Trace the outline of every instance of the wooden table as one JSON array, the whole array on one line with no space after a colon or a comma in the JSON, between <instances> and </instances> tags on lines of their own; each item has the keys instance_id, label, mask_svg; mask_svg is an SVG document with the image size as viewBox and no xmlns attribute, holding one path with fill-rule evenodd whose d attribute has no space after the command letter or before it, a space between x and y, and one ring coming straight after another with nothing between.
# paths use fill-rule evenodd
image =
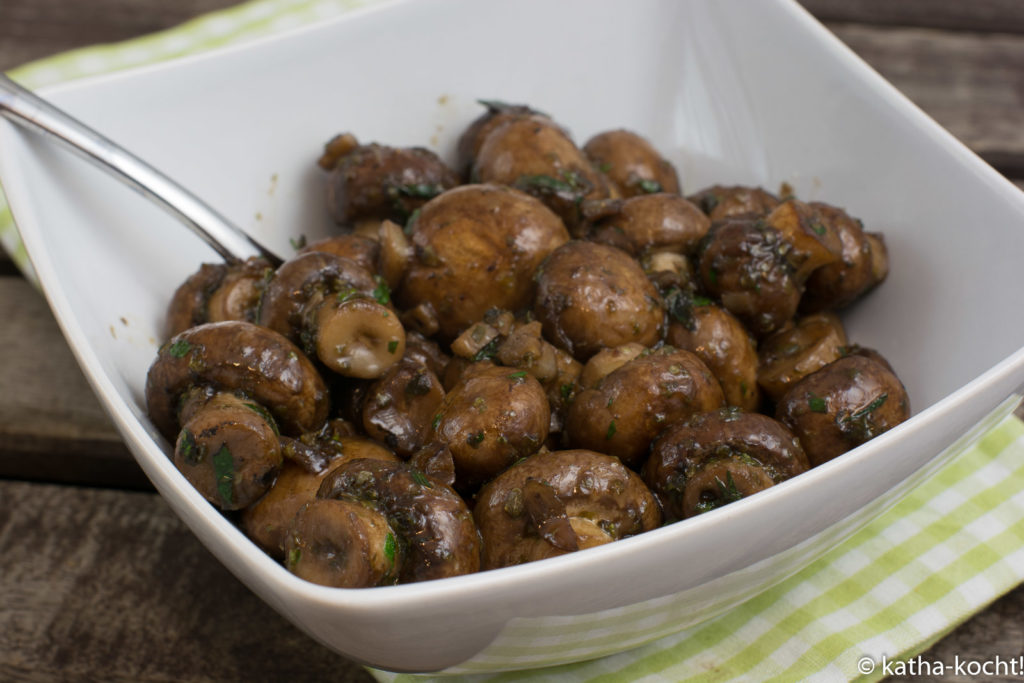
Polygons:
<instances>
[{"instance_id":1,"label":"wooden table","mask_svg":"<svg viewBox=\"0 0 1024 683\"><path fill-rule=\"evenodd\" d=\"M150 487L87 386L41 296L21 277L11 261L0 253L0 551L0 680L171 680L182 681L371 680L365 671L308 639L249 592L205 550ZM844 41L925 110L999 170L1024 188L1024 2L1017 0L807 0L804 4ZM90 0L0 0L0 70L81 45L117 41L172 26L197 14L234 4L234 0ZM1024 588L1017 588L935 645L926 656L952 662L954 655L978 660L1015 657L1024 652Z\"/></svg>"}]
</instances>

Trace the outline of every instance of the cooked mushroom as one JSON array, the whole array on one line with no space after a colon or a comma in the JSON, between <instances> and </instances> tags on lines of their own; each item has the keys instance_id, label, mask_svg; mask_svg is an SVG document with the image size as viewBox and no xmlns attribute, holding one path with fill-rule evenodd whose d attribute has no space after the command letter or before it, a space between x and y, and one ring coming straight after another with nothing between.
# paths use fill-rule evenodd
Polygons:
<instances>
[{"instance_id":1,"label":"cooked mushroom","mask_svg":"<svg viewBox=\"0 0 1024 683\"><path fill-rule=\"evenodd\" d=\"M426 364L408 355L370 386L363 401L362 424L368 435L386 444L405 460L409 458L424 445L445 394L440 379Z\"/></svg>"},{"instance_id":2,"label":"cooked mushroom","mask_svg":"<svg viewBox=\"0 0 1024 683\"><path fill-rule=\"evenodd\" d=\"M588 239L619 247L638 257L652 252L665 251L680 253L689 253L693 252L710 227L710 220L698 207L678 195L659 193L631 197L627 199L614 199L585 203L582 208L590 224Z\"/></svg>"},{"instance_id":3,"label":"cooked mushroom","mask_svg":"<svg viewBox=\"0 0 1024 683\"><path fill-rule=\"evenodd\" d=\"M677 292L669 308L672 318L666 334L666 343L693 352L706 364L720 384L727 403L749 411L756 411L760 405L760 392L758 388L758 357L756 344L739 320L723 308L702 297L687 297Z\"/></svg>"},{"instance_id":4,"label":"cooked mushroom","mask_svg":"<svg viewBox=\"0 0 1024 683\"><path fill-rule=\"evenodd\" d=\"M582 390L570 405L566 426L569 445L614 455L629 467L640 468L653 439L668 426L695 413L715 410L723 406L724 398L719 384L707 367L697 356L688 351L664 347L633 359L607 375L594 387Z\"/></svg>"},{"instance_id":5,"label":"cooked mushroom","mask_svg":"<svg viewBox=\"0 0 1024 683\"><path fill-rule=\"evenodd\" d=\"M816 210L821 218L837 235L841 244L841 259L823 266L811 274L806 283L806 291L800 303L800 309L810 313L846 307L884 280L888 271L888 264L886 248L881 236L873 236L865 233L859 220L852 218L844 210L822 203L813 203L809 205Z\"/></svg>"},{"instance_id":6,"label":"cooked mushroom","mask_svg":"<svg viewBox=\"0 0 1024 683\"><path fill-rule=\"evenodd\" d=\"M166 326L167 336L173 336L191 327L208 322L218 322L230 320L242 320L255 323L260 296L273 271L269 263L262 258L254 257L234 264L204 264L176 290L168 307Z\"/></svg>"},{"instance_id":7,"label":"cooked mushroom","mask_svg":"<svg viewBox=\"0 0 1024 683\"><path fill-rule=\"evenodd\" d=\"M404 548L404 561L397 572L401 584L472 573L480 569L481 541L471 514L464 501L448 486L403 463L391 463L378 460L361 459L347 462L333 469L321 486L317 497L324 499L354 499L381 512L395 531L398 546Z\"/></svg>"},{"instance_id":8,"label":"cooked mushroom","mask_svg":"<svg viewBox=\"0 0 1024 683\"><path fill-rule=\"evenodd\" d=\"M603 349L590 358L583 367L579 380L580 386L584 388L596 387L601 380L609 374L647 351L647 347L637 343L628 343L620 346Z\"/></svg>"},{"instance_id":9,"label":"cooked mushroom","mask_svg":"<svg viewBox=\"0 0 1024 683\"><path fill-rule=\"evenodd\" d=\"M588 450L567 450L536 454L520 462L486 485L479 494L474 512L484 543L484 570L520 564L600 545L654 529L660 524L661 515L654 497L638 476L613 457Z\"/></svg>"},{"instance_id":10,"label":"cooked mushroom","mask_svg":"<svg viewBox=\"0 0 1024 683\"><path fill-rule=\"evenodd\" d=\"M538 271L534 315L542 322L545 337L583 362L603 348L620 346L632 342L648 346L655 344L661 336L664 313L659 295L635 259L619 249L591 242L572 241L556 249Z\"/></svg>"},{"instance_id":11,"label":"cooked mushroom","mask_svg":"<svg viewBox=\"0 0 1024 683\"><path fill-rule=\"evenodd\" d=\"M489 132L482 144L473 165L472 176L476 181L514 187L539 199L560 216L571 233L579 236L582 225L581 202L588 199L601 199L609 196L606 180L591 164L565 131L551 120L540 117L515 117L502 123Z\"/></svg>"},{"instance_id":12,"label":"cooked mushroom","mask_svg":"<svg viewBox=\"0 0 1024 683\"><path fill-rule=\"evenodd\" d=\"M782 329L761 341L758 353L757 383L773 401L779 401L793 384L841 357L846 352L847 338L842 323L834 313L821 313L799 318L793 327Z\"/></svg>"},{"instance_id":13,"label":"cooked mushroom","mask_svg":"<svg viewBox=\"0 0 1024 683\"><path fill-rule=\"evenodd\" d=\"M255 501L269 489L282 463L282 454L274 420L264 407L246 397L227 392L217 392L196 388L183 395L181 414L182 427L176 442L173 460L177 468L207 500L223 510L235 510L243 508Z\"/></svg>"},{"instance_id":14,"label":"cooked mushroom","mask_svg":"<svg viewBox=\"0 0 1024 683\"><path fill-rule=\"evenodd\" d=\"M822 464L898 425L909 417L909 402L905 388L886 363L877 360L869 353L848 355L803 378L788 390L777 406L776 418L793 430L800 440L813 466Z\"/></svg>"},{"instance_id":15,"label":"cooked mushroom","mask_svg":"<svg viewBox=\"0 0 1024 683\"><path fill-rule=\"evenodd\" d=\"M680 186L675 168L643 137L631 131L619 129L597 134L585 143L583 151L591 161L608 179L618 195L625 197L662 192L680 194Z\"/></svg>"},{"instance_id":16,"label":"cooked mushroom","mask_svg":"<svg viewBox=\"0 0 1024 683\"><path fill-rule=\"evenodd\" d=\"M536 452L547 438L550 422L550 407L543 387L526 371L478 362L465 371L457 384L447 394L434 420L431 440L446 444L453 457L456 479L455 487L461 491L470 492L521 458Z\"/></svg>"},{"instance_id":17,"label":"cooked mushroom","mask_svg":"<svg viewBox=\"0 0 1024 683\"><path fill-rule=\"evenodd\" d=\"M698 273L704 289L719 300L728 311L740 319L755 336L762 337L780 328L794 316L802 293L795 275L795 266L789 261L792 247L777 230L756 219L744 217L726 219L713 224L700 250Z\"/></svg>"},{"instance_id":18,"label":"cooked mushroom","mask_svg":"<svg viewBox=\"0 0 1024 683\"><path fill-rule=\"evenodd\" d=\"M396 148L377 144L359 145L351 135L347 134L328 142L328 152L321 164L330 170L327 195L329 212L338 225L350 225L361 219L389 219L404 223L412 213L430 199L458 184L458 178L435 153L422 147ZM331 150L331 143L344 139L347 143Z\"/></svg>"},{"instance_id":19,"label":"cooked mushroom","mask_svg":"<svg viewBox=\"0 0 1024 683\"><path fill-rule=\"evenodd\" d=\"M301 507L314 500L320 485L331 469L349 460L368 458L397 461L396 455L380 444L364 437L340 434L341 430L328 423L323 430L303 435L296 439L283 439L282 453L285 459L275 481L265 495L243 511L240 520L241 527L249 537L269 554L279 560L284 559L287 531Z\"/></svg>"},{"instance_id":20,"label":"cooked mushroom","mask_svg":"<svg viewBox=\"0 0 1024 683\"><path fill-rule=\"evenodd\" d=\"M260 323L301 344L307 353L315 356L330 369L344 376L369 379L380 377L403 356L405 343L405 331L397 315L389 306L389 289L384 281L371 275L353 261L322 252L312 252L297 256L282 265L266 288L260 310Z\"/></svg>"},{"instance_id":21,"label":"cooked mushroom","mask_svg":"<svg viewBox=\"0 0 1024 683\"><path fill-rule=\"evenodd\" d=\"M270 411L285 435L297 435L317 428L326 420L328 407L326 387L313 365L297 347L281 335L269 329L242 321L228 321L197 326L175 336L162 346L148 373L145 392L148 412L155 426L167 439L174 439L178 433L179 398L190 388L207 386L226 391L240 391Z\"/></svg>"},{"instance_id":22,"label":"cooked mushroom","mask_svg":"<svg viewBox=\"0 0 1024 683\"><path fill-rule=\"evenodd\" d=\"M657 497L668 521L673 521L711 510L752 494L806 471L809 466L807 456L794 434L782 424L765 415L743 412L735 407L718 411L698 414L667 429L653 444L650 457L644 465L643 478Z\"/></svg>"},{"instance_id":23,"label":"cooked mushroom","mask_svg":"<svg viewBox=\"0 0 1024 683\"><path fill-rule=\"evenodd\" d=\"M304 246L297 251L297 255L313 252L322 252L353 261L370 273L376 269L380 251L380 245L378 241L360 234L352 233L347 233L328 237L315 241Z\"/></svg>"},{"instance_id":24,"label":"cooked mushroom","mask_svg":"<svg viewBox=\"0 0 1024 683\"><path fill-rule=\"evenodd\" d=\"M303 505L290 524L286 536L285 563L289 571L306 580L331 587L354 588L370 587L397 583L400 569L405 563L405 549L397 540L397 533L383 512L354 499L342 497L338 499L315 499Z\"/></svg>"},{"instance_id":25,"label":"cooked mushroom","mask_svg":"<svg viewBox=\"0 0 1024 683\"><path fill-rule=\"evenodd\" d=\"M734 216L749 214L760 216L766 214L777 206L780 200L774 195L758 187L738 186L727 186L715 185L690 196L689 200L701 208L713 221L717 221Z\"/></svg>"},{"instance_id":26,"label":"cooked mushroom","mask_svg":"<svg viewBox=\"0 0 1024 683\"><path fill-rule=\"evenodd\" d=\"M840 239L832 222L827 220L812 206L795 199L788 199L776 207L764 217L763 221L780 232L783 238L791 247L786 260L795 268L794 275L798 283L803 284L812 273L822 267L839 261L842 249Z\"/></svg>"},{"instance_id":27,"label":"cooked mushroom","mask_svg":"<svg viewBox=\"0 0 1024 683\"><path fill-rule=\"evenodd\" d=\"M429 303L437 315L440 337L449 342L492 308L518 310L529 305L533 298L533 277L537 267L550 252L569 239L564 226L557 216L537 200L514 189L489 185L467 185L447 192L425 205L412 224L411 241L416 254L395 297L404 309Z\"/></svg>"},{"instance_id":28,"label":"cooked mushroom","mask_svg":"<svg viewBox=\"0 0 1024 683\"><path fill-rule=\"evenodd\" d=\"M478 100L488 110L475 119L462 134L457 143L455 168L459 175L469 183L480 182L471 176L472 166L484 141L491 132L505 123L516 118L532 118L538 120L549 120L546 115L527 106L507 103L495 100Z\"/></svg>"}]
</instances>

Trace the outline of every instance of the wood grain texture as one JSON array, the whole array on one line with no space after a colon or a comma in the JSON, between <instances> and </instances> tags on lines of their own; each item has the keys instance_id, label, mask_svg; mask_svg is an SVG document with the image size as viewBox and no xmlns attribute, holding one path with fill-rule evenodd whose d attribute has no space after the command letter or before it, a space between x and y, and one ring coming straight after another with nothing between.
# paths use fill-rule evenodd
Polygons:
<instances>
[{"instance_id":1,"label":"wood grain texture","mask_svg":"<svg viewBox=\"0 0 1024 683\"><path fill-rule=\"evenodd\" d=\"M950 29L959 31L1024 33L1024 4L1018 0L800 0L801 4L819 19L826 22L849 22L882 25L896 25Z\"/></svg>"},{"instance_id":2,"label":"wood grain texture","mask_svg":"<svg viewBox=\"0 0 1024 683\"><path fill-rule=\"evenodd\" d=\"M157 495L151 494L0 481L0 660L0 681L317 681L363 682L373 680L364 670L308 638L262 602L213 559Z\"/></svg>"}]
</instances>

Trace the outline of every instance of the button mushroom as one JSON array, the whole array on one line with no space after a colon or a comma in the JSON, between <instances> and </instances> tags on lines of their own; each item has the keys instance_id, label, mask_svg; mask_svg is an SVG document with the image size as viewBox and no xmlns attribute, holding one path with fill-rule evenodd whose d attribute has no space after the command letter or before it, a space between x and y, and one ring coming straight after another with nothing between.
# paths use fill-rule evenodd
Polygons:
<instances>
[{"instance_id":1,"label":"button mushroom","mask_svg":"<svg viewBox=\"0 0 1024 683\"><path fill-rule=\"evenodd\" d=\"M447 394L435 418L430 440L446 444L454 462L456 488L461 491L472 492L484 482L501 472L517 460L536 452L547 438L550 421L550 407L544 390L537 380L526 371L478 362L465 371L460 380Z\"/></svg>"},{"instance_id":2,"label":"button mushroom","mask_svg":"<svg viewBox=\"0 0 1024 683\"><path fill-rule=\"evenodd\" d=\"M699 256L698 274L705 291L718 298L726 309L741 320L755 336L762 337L780 328L795 315L800 299L801 287L795 276L796 268L790 260L792 247L777 230L759 220L747 217L727 219L714 223L702 245Z\"/></svg>"},{"instance_id":3,"label":"button mushroom","mask_svg":"<svg viewBox=\"0 0 1024 683\"><path fill-rule=\"evenodd\" d=\"M484 543L484 570L520 564L600 545L654 529L661 523L661 514L655 499L638 475L628 469L616 458L587 450L566 450L536 454L520 462L490 482L480 491L474 512Z\"/></svg>"},{"instance_id":4,"label":"button mushroom","mask_svg":"<svg viewBox=\"0 0 1024 683\"><path fill-rule=\"evenodd\" d=\"M695 413L715 410L722 407L724 400L721 388L711 372L697 356L688 351L663 347L657 350L642 354L607 375L594 387L582 390L570 404L566 425L568 443L575 448L584 448L616 456L629 467L640 468L652 440L668 426Z\"/></svg>"},{"instance_id":5,"label":"button mushroom","mask_svg":"<svg viewBox=\"0 0 1024 683\"><path fill-rule=\"evenodd\" d=\"M176 466L205 498L222 510L236 510L246 507L265 493L270 487L282 463L282 454L274 420L264 408L247 397L227 392L213 392L194 388L183 397L181 414L182 428L177 438L173 459Z\"/></svg>"},{"instance_id":6,"label":"button mushroom","mask_svg":"<svg viewBox=\"0 0 1024 683\"><path fill-rule=\"evenodd\" d=\"M805 377L790 388L778 403L775 417L788 426L798 436L813 466L822 464L898 425L909 417L909 402L905 388L886 362L877 360L873 352L857 352L839 359Z\"/></svg>"},{"instance_id":7,"label":"button mushroom","mask_svg":"<svg viewBox=\"0 0 1024 683\"><path fill-rule=\"evenodd\" d=\"M564 130L551 120L539 117L516 117L503 122L488 133L479 150L473 165L472 176L478 182L510 186L523 191L539 199L560 216L571 233L578 235L584 221L579 207L584 200L605 198L609 196L606 180L593 166Z\"/></svg>"},{"instance_id":8,"label":"button mushroom","mask_svg":"<svg viewBox=\"0 0 1024 683\"><path fill-rule=\"evenodd\" d=\"M699 206L713 221L717 221L734 216L749 214L760 216L766 214L777 206L780 200L774 195L758 187L716 185L705 189L689 197L690 201Z\"/></svg>"},{"instance_id":9,"label":"button mushroom","mask_svg":"<svg viewBox=\"0 0 1024 683\"><path fill-rule=\"evenodd\" d=\"M207 386L226 391L240 391L268 409L285 435L297 435L317 428L326 420L328 407L326 386L314 367L302 352L286 338L272 330L242 321L228 321L201 325L182 332L163 345L148 372L145 391L148 412L155 426L167 439L174 439L178 432L178 413L180 397L190 388Z\"/></svg>"},{"instance_id":10,"label":"button mushroom","mask_svg":"<svg viewBox=\"0 0 1024 683\"><path fill-rule=\"evenodd\" d=\"M688 200L673 194L659 193L632 197L624 200L616 199L585 203L582 209L590 222L588 239L617 246L637 257L653 252L664 251L679 253L689 253L693 252L710 227L711 220Z\"/></svg>"},{"instance_id":11,"label":"button mushroom","mask_svg":"<svg viewBox=\"0 0 1024 683\"><path fill-rule=\"evenodd\" d=\"M591 242L572 241L556 249L538 271L534 315L542 322L545 337L583 362L603 348L620 346L632 342L650 346L660 340L664 313L658 292L635 259L619 249Z\"/></svg>"},{"instance_id":12,"label":"button mushroom","mask_svg":"<svg viewBox=\"0 0 1024 683\"><path fill-rule=\"evenodd\" d=\"M375 143L360 146L352 134L342 134L329 142L320 163L329 173L327 199L330 214L338 225L351 225L358 220L371 219L389 219L404 223L410 214L430 199L459 183L457 177L434 152L421 147L396 148Z\"/></svg>"},{"instance_id":13,"label":"button mushroom","mask_svg":"<svg viewBox=\"0 0 1024 683\"><path fill-rule=\"evenodd\" d=\"M675 168L654 147L648 140L636 133L628 130L619 129L600 133L590 138L583 147L584 152L598 170L604 174L619 196L626 197L663 192L680 194L680 186Z\"/></svg>"},{"instance_id":14,"label":"button mushroom","mask_svg":"<svg viewBox=\"0 0 1024 683\"><path fill-rule=\"evenodd\" d=\"M765 415L743 412L734 407L719 411L698 414L667 429L652 446L650 457L644 465L643 478L660 501L667 520L672 521L696 515L745 497L806 471L809 467L807 456L794 434L782 424Z\"/></svg>"},{"instance_id":15,"label":"button mushroom","mask_svg":"<svg viewBox=\"0 0 1024 683\"><path fill-rule=\"evenodd\" d=\"M846 352L847 338L842 323L836 315L831 313L821 313L799 318L793 327L780 330L763 340L758 351L758 361L757 382L772 400L778 402L790 387L804 377L840 358Z\"/></svg>"},{"instance_id":16,"label":"button mushroom","mask_svg":"<svg viewBox=\"0 0 1024 683\"><path fill-rule=\"evenodd\" d=\"M411 240L415 254L395 298L403 308L412 308L428 302L437 315L440 337L449 342L492 308L518 310L529 305L533 297L533 277L537 267L550 252L567 241L568 235L560 219L536 199L510 188L488 185L467 185L447 192L425 205L411 226Z\"/></svg>"},{"instance_id":17,"label":"button mushroom","mask_svg":"<svg viewBox=\"0 0 1024 683\"><path fill-rule=\"evenodd\" d=\"M445 392L440 379L425 363L407 356L369 387L363 400L362 415L362 425L368 435L386 444L402 457L408 459L425 444L434 419L445 396Z\"/></svg>"},{"instance_id":18,"label":"button mushroom","mask_svg":"<svg viewBox=\"0 0 1024 683\"><path fill-rule=\"evenodd\" d=\"M358 501L382 514L396 534L396 546L402 549L403 561L397 572L400 584L449 577L479 571L481 555L481 541L471 513L463 500L448 486L403 463L391 463L378 460L361 459L344 463L331 471L322 484L318 494L321 499L350 499Z\"/></svg>"},{"instance_id":19,"label":"button mushroom","mask_svg":"<svg viewBox=\"0 0 1024 683\"><path fill-rule=\"evenodd\" d=\"M242 320L255 323L260 296L273 271L269 263L262 258L254 257L241 262L232 264L204 264L175 291L169 304L166 320L166 332L168 336L173 336L191 327L208 322L219 322L229 320Z\"/></svg>"}]
</instances>

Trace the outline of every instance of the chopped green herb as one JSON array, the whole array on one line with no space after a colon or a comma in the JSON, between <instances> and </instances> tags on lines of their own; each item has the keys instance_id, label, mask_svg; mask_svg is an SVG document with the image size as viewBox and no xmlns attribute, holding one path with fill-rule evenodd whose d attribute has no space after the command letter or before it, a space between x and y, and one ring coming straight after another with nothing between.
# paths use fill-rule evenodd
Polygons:
<instances>
[{"instance_id":1,"label":"chopped green herb","mask_svg":"<svg viewBox=\"0 0 1024 683\"><path fill-rule=\"evenodd\" d=\"M636 184L644 193L651 194L662 192L662 186L656 181L648 179L642 179Z\"/></svg>"},{"instance_id":2,"label":"chopped green herb","mask_svg":"<svg viewBox=\"0 0 1024 683\"><path fill-rule=\"evenodd\" d=\"M440 194L444 189L440 186L435 184L421 183L400 185L396 189L399 194L408 197L430 199Z\"/></svg>"},{"instance_id":3,"label":"chopped green herb","mask_svg":"<svg viewBox=\"0 0 1024 683\"><path fill-rule=\"evenodd\" d=\"M288 556L288 564L289 568L294 568L299 562L301 558L301 549L296 547L290 550Z\"/></svg>"},{"instance_id":4,"label":"chopped green herb","mask_svg":"<svg viewBox=\"0 0 1024 683\"><path fill-rule=\"evenodd\" d=\"M477 362L493 358L496 354L501 341L501 337L496 337L483 347L473 356L472 361Z\"/></svg>"},{"instance_id":5,"label":"chopped green herb","mask_svg":"<svg viewBox=\"0 0 1024 683\"><path fill-rule=\"evenodd\" d=\"M810 224L811 229L818 235L820 236L824 235L827 231L825 225L819 222L815 221Z\"/></svg>"},{"instance_id":6,"label":"chopped green herb","mask_svg":"<svg viewBox=\"0 0 1024 683\"><path fill-rule=\"evenodd\" d=\"M289 242L294 250L297 251L307 246L307 240L304 234L296 238L289 238Z\"/></svg>"},{"instance_id":7,"label":"chopped green herb","mask_svg":"<svg viewBox=\"0 0 1024 683\"><path fill-rule=\"evenodd\" d=\"M213 455L212 462L216 479L216 485L218 494L221 500L228 506L233 505L233 484L235 476L233 456L226 445L222 445L220 449Z\"/></svg>"},{"instance_id":8,"label":"chopped green herb","mask_svg":"<svg viewBox=\"0 0 1024 683\"><path fill-rule=\"evenodd\" d=\"M525 371L517 371L519 372L512 373L508 375L509 379L517 380L518 383L526 379L528 373Z\"/></svg>"},{"instance_id":9,"label":"chopped green herb","mask_svg":"<svg viewBox=\"0 0 1024 683\"><path fill-rule=\"evenodd\" d=\"M888 393L881 395L870 403L868 406L852 414L852 419L859 419L873 412L884 404L888 397Z\"/></svg>"},{"instance_id":10,"label":"chopped green herb","mask_svg":"<svg viewBox=\"0 0 1024 683\"><path fill-rule=\"evenodd\" d=\"M514 184L514 188L528 192L536 192L549 194L575 196L578 190L578 182L575 176L567 176L567 180L563 180L544 174L524 175L517 178Z\"/></svg>"},{"instance_id":11,"label":"chopped green herb","mask_svg":"<svg viewBox=\"0 0 1024 683\"><path fill-rule=\"evenodd\" d=\"M395 562L396 548L396 541L394 535L390 532L388 532L385 538L383 551L386 559L387 559L389 564L393 566Z\"/></svg>"},{"instance_id":12,"label":"chopped green herb","mask_svg":"<svg viewBox=\"0 0 1024 683\"><path fill-rule=\"evenodd\" d=\"M442 418L442 414L439 413L434 416L432 423L432 428L435 432L437 430L441 422Z\"/></svg>"},{"instance_id":13,"label":"chopped green herb","mask_svg":"<svg viewBox=\"0 0 1024 683\"><path fill-rule=\"evenodd\" d=\"M374 278L376 285L373 291L373 297L382 305L387 305L390 301L390 289L384 278L379 275L375 275Z\"/></svg>"},{"instance_id":14,"label":"chopped green herb","mask_svg":"<svg viewBox=\"0 0 1024 683\"><path fill-rule=\"evenodd\" d=\"M418 218L421 212L421 208L418 208L412 211L407 219L403 228L403 231L407 236L412 234L414 229L414 225Z\"/></svg>"},{"instance_id":15,"label":"chopped green herb","mask_svg":"<svg viewBox=\"0 0 1024 683\"><path fill-rule=\"evenodd\" d=\"M427 476L420 472L415 470L410 471L410 476L414 482L422 486L429 488L434 488Z\"/></svg>"},{"instance_id":16,"label":"chopped green herb","mask_svg":"<svg viewBox=\"0 0 1024 683\"><path fill-rule=\"evenodd\" d=\"M610 440L614 436L616 432L616 424L614 418L609 424L607 431L605 436L606 440Z\"/></svg>"},{"instance_id":17,"label":"chopped green herb","mask_svg":"<svg viewBox=\"0 0 1024 683\"><path fill-rule=\"evenodd\" d=\"M603 162L598 165L598 170L602 173L607 174L612 168L612 164L607 162Z\"/></svg>"},{"instance_id":18,"label":"chopped green herb","mask_svg":"<svg viewBox=\"0 0 1024 683\"><path fill-rule=\"evenodd\" d=\"M477 448L484 441L485 435L483 431L479 431L479 432L469 435L466 440L467 444L474 448Z\"/></svg>"},{"instance_id":19,"label":"chopped green herb","mask_svg":"<svg viewBox=\"0 0 1024 683\"><path fill-rule=\"evenodd\" d=\"M390 354L394 354L398 347L399 343L396 339L388 342L387 349Z\"/></svg>"},{"instance_id":20,"label":"chopped green herb","mask_svg":"<svg viewBox=\"0 0 1024 683\"><path fill-rule=\"evenodd\" d=\"M280 432L275 420L268 410L262 405L252 402L243 402L243 405L257 414L269 425L276 435L280 435Z\"/></svg>"},{"instance_id":21,"label":"chopped green herb","mask_svg":"<svg viewBox=\"0 0 1024 683\"><path fill-rule=\"evenodd\" d=\"M339 303L344 303L360 296L360 291L353 287L347 287L337 292L337 299Z\"/></svg>"},{"instance_id":22,"label":"chopped green herb","mask_svg":"<svg viewBox=\"0 0 1024 683\"><path fill-rule=\"evenodd\" d=\"M487 404L485 397L476 397L473 402L472 406L476 410L478 414L482 414L486 410Z\"/></svg>"},{"instance_id":23,"label":"chopped green herb","mask_svg":"<svg viewBox=\"0 0 1024 683\"><path fill-rule=\"evenodd\" d=\"M196 465L200 462L202 458L196 443L194 434L187 429L183 429L178 442L178 449L186 463L190 465Z\"/></svg>"},{"instance_id":24,"label":"chopped green herb","mask_svg":"<svg viewBox=\"0 0 1024 683\"><path fill-rule=\"evenodd\" d=\"M560 387L560 394L563 401L567 402L571 399L574 387L573 384L562 384Z\"/></svg>"},{"instance_id":25,"label":"chopped green herb","mask_svg":"<svg viewBox=\"0 0 1024 683\"><path fill-rule=\"evenodd\" d=\"M825 399L821 397L812 394L808 398L808 406L812 412L821 413L827 413L827 407Z\"/></svg>"},{"instance_id":26,"label":"chopped green herb","mask_svg":"<svg viewBox=\"0 0 1024 683\"><path fill-rule=\"evenodd\" d=\"M176 358L183 358L190 351L192 347L190 343L184 339L178 339L178 340L169 345L167 350L170 355Z\"/></svg>"},{"instance_id":27,"label":"chopped green herb","mask_svg":"<svg viewBox=\"0 0 1024 683\"><path fill-rule=\"evenodd\" d=\"M718 281L718 270L714 267L710 267L708 270L708 276L710 281L712 285L717 285Z\"/></svg>"}]
</instances>

